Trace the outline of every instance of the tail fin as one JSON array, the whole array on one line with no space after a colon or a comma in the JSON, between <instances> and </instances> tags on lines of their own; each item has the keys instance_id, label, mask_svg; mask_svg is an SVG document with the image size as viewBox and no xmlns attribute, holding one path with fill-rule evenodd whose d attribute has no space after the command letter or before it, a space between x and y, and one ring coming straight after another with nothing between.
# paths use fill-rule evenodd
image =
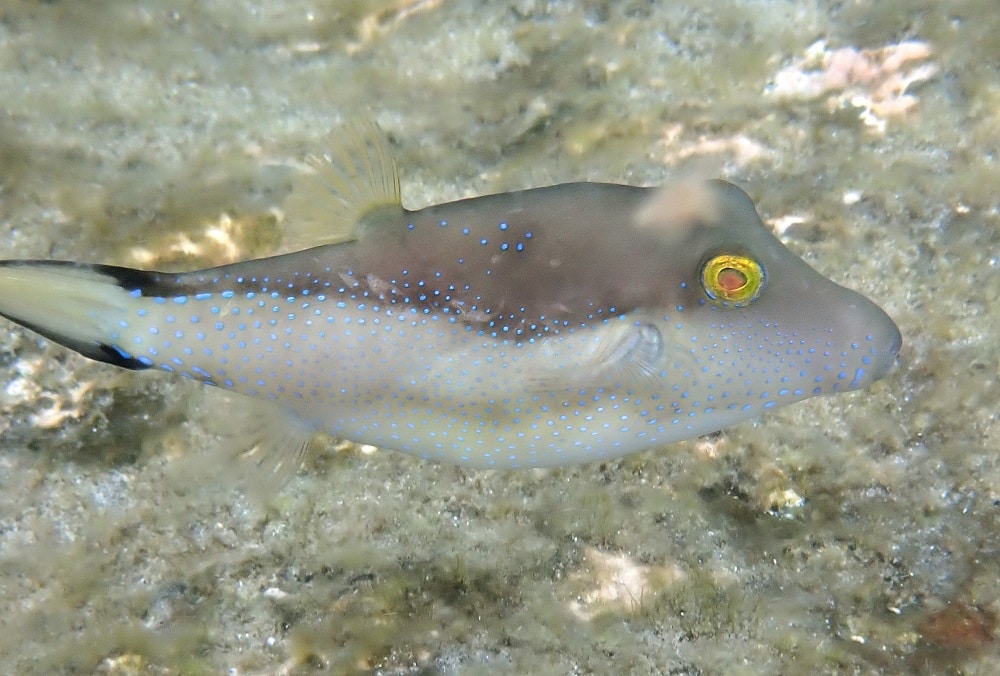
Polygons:
<instances>
[{"instance_id":1,"label":"tail fin","mask_svg":"<svg viewBox=\"0 0 1000 676\"><path fill-rule=\"evenodd\" d=\"M114 342L117 328L126 315L129 302L145 288L156 285L155 274L124 268L57 261L12 260L0 262L0 315L26 327L89 358L129 369L145 369L151 366L134 358Z\"/></svg>"}]
</instances>

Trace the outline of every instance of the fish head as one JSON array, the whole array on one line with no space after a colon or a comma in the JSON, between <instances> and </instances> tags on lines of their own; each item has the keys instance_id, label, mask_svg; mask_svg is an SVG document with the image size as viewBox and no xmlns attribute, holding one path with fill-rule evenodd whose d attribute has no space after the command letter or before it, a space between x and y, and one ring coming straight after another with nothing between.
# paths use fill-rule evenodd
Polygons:
<instances>
[{"instance_id":1,"label":"fish head","mask_svg":"<svg viewBox=\"0 0 1000 676\"><path fill-rule=\"evenodd\" d=\"M687 184L653 194L635 213L635 226L655 234L668 287L669 306L645 311L663 335L664 387L682 379L681 398L693 402L726 400L726 407L747 417L765 409L817 395L863 388L886 375L894 363L902 342L899 330L886 313L869 299L822 276L783 244L761 221L750 198L740 189L722 180ZM677 378L678 368L691 377Z\"/></svg>"}]
</instances>

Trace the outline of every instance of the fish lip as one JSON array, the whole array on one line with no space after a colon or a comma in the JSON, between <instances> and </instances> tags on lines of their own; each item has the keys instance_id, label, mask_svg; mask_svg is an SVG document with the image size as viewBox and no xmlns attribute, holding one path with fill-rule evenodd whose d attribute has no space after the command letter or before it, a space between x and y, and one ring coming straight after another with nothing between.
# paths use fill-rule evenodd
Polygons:
<instances>
[{"instance_id":1,"label":"fish lip","mask_svg":"<svg viewBox=\"0 0 1000 676\"><path fill-rule=\"evenodd\" d=\"M892 344L890 345L889 352L891 355L893 362L897 358L902 346L902 337L897 327L895 334Z\"/></svg>"},{"instance_id":2,"label":"fish lip","mask_svg":"<svg viewBox=\"0 0 1000 676\"><path fill-rule=\"evenodd\" d=\"M873 373L872 383L884 377L891 372L897 363L899 354L902 346L902 336L897 326L891 322L892 332L889 344L884 353L885 357L879 361L882 367Z\"/></svg>"}]
</instances>

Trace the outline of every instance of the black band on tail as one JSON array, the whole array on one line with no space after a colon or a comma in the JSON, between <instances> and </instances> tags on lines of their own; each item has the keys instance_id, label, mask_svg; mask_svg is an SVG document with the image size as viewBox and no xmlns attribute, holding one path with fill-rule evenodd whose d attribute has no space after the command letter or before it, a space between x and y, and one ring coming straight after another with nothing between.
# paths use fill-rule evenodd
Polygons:
<instances>
[{"instance_id":1,"label":"black band on tail","mask_svg":"<svg viewBox=\"0 0 1000 676\"><path fill-rule=\"evenodd\" d=\"M179 291L175 275L153 271L146 271L123 267L99 264L92 264L88 267L115 280L121 288L131 292L138 291L141 295L146 297L161 296L167 297L177 295Z\"/></svg>"},{"instance_id":2,"label":"black band on tail","mask_svg":"<svg viewBox=\"0 0 1000 676\"><path fill-rule=\"evenodd\" d=\"M176 287L171 288L172 275L155 272L149 272L116 266L83 264L65 261L12 260L0 262L1 268L34 268L42 270L76 269L92 271L106 278L107 285L116 285L126 291L143 295L152 295L176 293ZM132 370L151 369L151 360L139 360L119 346L75 336L41 324L14 313L0 311L1 315L55 342L71 349L88 358Z\"/></svg>"},{"instance_id":3,"label":"black band on tail","mask_svg":"<svg viewBox=\"0 0 1000 676\"><path fill-rule=\"evenodd\" d=\"M90 359L111 364L123 368L134 370L142 370L151 368L152 364L140 361L118 347L107 344L96 344L87 342L77 341L64 335L55 333L33 324L9 317L8 318L54 342L73 350Z\"/></svg>"}]
</instances>

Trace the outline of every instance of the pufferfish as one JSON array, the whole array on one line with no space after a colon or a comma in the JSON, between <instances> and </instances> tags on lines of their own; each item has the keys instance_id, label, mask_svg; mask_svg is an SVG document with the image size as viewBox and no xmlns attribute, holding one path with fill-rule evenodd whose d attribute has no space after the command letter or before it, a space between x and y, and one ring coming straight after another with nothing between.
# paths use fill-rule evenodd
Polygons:
<instances>
[{"instance_id":1,"label":"pufferfish","mask_svg":"<svg viewBox=\"0 0 1000 676\"><path fill-rule=\"evenodd\" d=\"M684 181L667 188L579 182L459 200L411 211L401 205L398 175L386 141L373 125L359 125L331 137L329 153L310 157L286 207L293 252L181 274L63 261L9 260L0 262L0 314L89 358L133 370L160 369L259 400L270 412L255 447L267 468L293 467L318 432L438 461L480 468L545 467L610 459L709 433L802 399L865 387L886 374L902 346L897 326L876 304L816 273L765 228L746 192L723 180Z\"/></svg>"}]
</instances>

